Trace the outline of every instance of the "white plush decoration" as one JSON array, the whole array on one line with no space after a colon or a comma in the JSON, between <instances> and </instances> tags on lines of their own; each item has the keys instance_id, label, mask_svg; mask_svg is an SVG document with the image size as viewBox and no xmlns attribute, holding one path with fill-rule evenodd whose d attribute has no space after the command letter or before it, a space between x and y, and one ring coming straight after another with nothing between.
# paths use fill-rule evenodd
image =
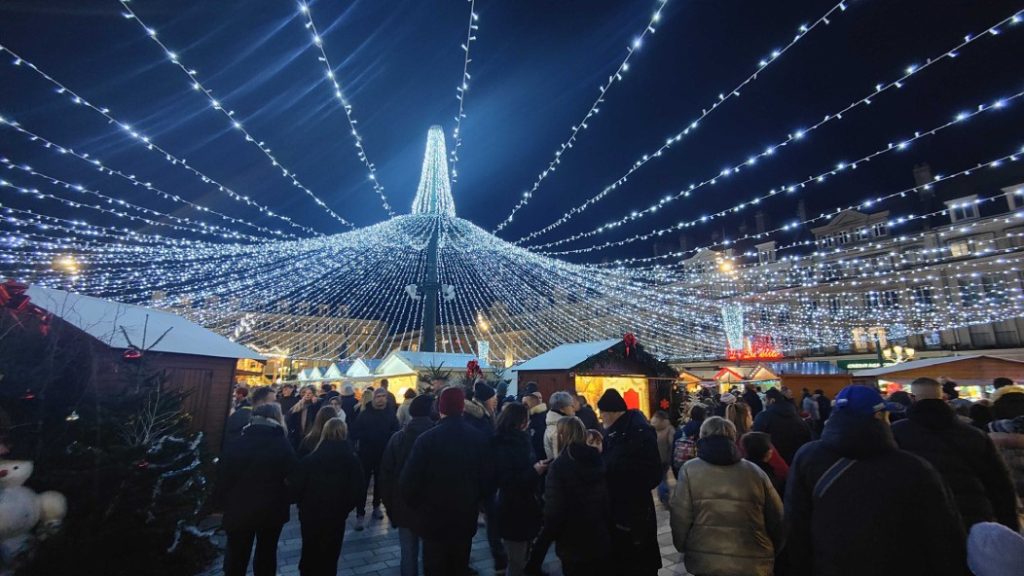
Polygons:
<instances>
[{"instance_id":1,"label":"white plush decoration","mask_svg":"<svg viewBox=\"0 0 1024 576\"><path fill-rule=\"evenodd\" d=\"M64 496L58 492L50 491L39 494L23 485L34 471L32 461L0 460L0 554L7 558L15 556L24 550L29 544L35 528L42 523L43 527L51 528L60 524L66 514L67 505Z\"/></svg>"}]
</instances>

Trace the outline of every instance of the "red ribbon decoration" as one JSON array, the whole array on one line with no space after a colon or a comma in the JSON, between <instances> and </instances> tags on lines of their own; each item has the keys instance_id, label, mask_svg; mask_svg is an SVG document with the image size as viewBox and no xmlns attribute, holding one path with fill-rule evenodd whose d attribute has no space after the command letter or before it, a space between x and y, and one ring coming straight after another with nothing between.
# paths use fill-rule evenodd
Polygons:
<instances>
[{"instance_id":1,"label":"red ribbon decoration","mask_svg":"<svg viewBox=\"0 0 1024 576\"><path fill-rule=\"evenodd\" d=\"M468 362L466 368L466 380L471 381L475 379L478 375L481 376L483 374L478 362L475 359Z\"/></svg>"},{"instance_id":2,"label":"red ribbon decoration","mask_svg":"<svg viewBox=\"0 0 1024 576\"><path fill-rule=\"evenodd\" d=\"M44 336L48 335L50 327L51 315L42 308L30 302L31 298L25 293L29 287L12 279L7 279L0 287L0 308L4 309L20 324L19 315L23 313L32 314L38 318L40 333Z\"/></svg>"},{"instance_id":3,"label":"red ribbon decoration","mask_svg":"<svg viewBox=\"0 0 1024 576\"><path fill-rule=\"evenodd\" d=\"M625 345L625 354L628 358L632 351L637 345L637 340L634 334L630 332L626 332L623 337L623 341Z\"/></svg>"}]
</instances>

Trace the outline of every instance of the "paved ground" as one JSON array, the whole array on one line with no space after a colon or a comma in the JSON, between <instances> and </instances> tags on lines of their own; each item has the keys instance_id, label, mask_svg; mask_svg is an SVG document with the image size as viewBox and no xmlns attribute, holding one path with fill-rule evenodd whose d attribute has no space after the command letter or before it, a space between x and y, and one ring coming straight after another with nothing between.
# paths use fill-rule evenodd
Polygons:
<instances>
[{"instance_id":1,"label":"paved ground","mask_svg":"<svg viewBox=\"0 0 1024 576\"><path fill-rule=\"evenodd\" d=\"M353 530L354 514L348 520L349 529L346 534L339 566L339 576L399 576L400 550L397 530L389 528L387 519L374 521L368 513L366 529L360 532ZM297 512L293 509L290 522L284 527L279 545L278 559L280 576L297 576L301 542ZM667 510L658 504L658 533L664 566L658 576L688 575L681 561L681 554L677 553L672 545ZM493 566L483 528L479 528L472 547L471 564L483 576L494 576ZM552 576L562 576L560 565L552 545L543 569ZM220 561L208 571L208 575L221 574Z\"/></svg>"}]
</instances>

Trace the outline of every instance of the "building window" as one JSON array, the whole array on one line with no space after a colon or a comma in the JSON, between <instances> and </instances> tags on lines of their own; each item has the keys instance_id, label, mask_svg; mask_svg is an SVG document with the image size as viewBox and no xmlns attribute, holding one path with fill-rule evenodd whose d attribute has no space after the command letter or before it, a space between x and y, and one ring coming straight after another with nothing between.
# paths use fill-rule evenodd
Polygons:
<instances>
[{"instance_id":1,"label":"building window","mask_svg":"<svg viewBox=\"0 0 1024 576\"><path fill-rule=\"evenodd\" d=\"M960 279L958 282L959 293L962 307L970 307L976 304L979 299L979 291L977 290L977 286L970 284L969 280Z\"/></svg>"},{"instance_id":2,"label":"building window","mask_svg":"<svg viewBox=\"0 0 1024 576\"><path fill-rule=\"evenodd\" d=\"M991 303L1001 303L1006 300L1006 295L1002 288L998 284L997 279L991 276L982 276L981 281L982 292L987 300Z\"/></svg>"},{"instance_id":3,"label":"building window","mask_svg":"<svg viewBox=\"0 0 1024 576\"><path fill-rule=\"evenodd\" d=\"M828 308L830 313L834 315L839 313L842 307L840 297L836 296L830 296L828 300Z\"/></svg>"},{"instance_id":4,"label":"building window","mask_svg":"<svg viewBox=\"0 0 1024 576\"><path fill-rule=\"evenodd\" d=\"M879 222L881 223L874 224L872 228L872 233L874 237L882 237L887 235L887 224L884 222Z\"/></svg>"},{"instance_id":5,"label":"building window","mask_svg":"<svg viewBox=\"0 0 1024 576\"><path fill-rule=\"evenodd\" d=\"M899 307L900 302L899 293L894 290L886 290L881 293L881 299L882 307L888 309Z\"/></svg>"},{"instance_id":6,"label":"building window","mask_svg":"<svg viewBox=\"0 0 1024 576\"><path fill-rule=\"evenodd\" d=\"M955 205L951 208L952 220L954 222L970 219L977 218L978 214L977 206L974 203L966 204Z\"/></svg>"},{"instance_id":7,"label":"building window","mask_svg":"<svg viewBox=\"0 0 1024 576\"><path fill-rule=\"evenodd\" d=\"M971 242L967 239L959 239L948 243L948 246L953 257L963 257L970 256L971 252Z\"/></svg>"},{"instance_id":8,"label":"building window","mask_svg":"<svg viewBox=\"0 0 1024 576\"><path fill-rule=\"evenodd\" d=\"M924 310L929 311L934 309L934 305L931 288L930 286L918 286L913 290L914 301L916 306Z\"/></svg>"},{"instance_id":9,"label":"building window","mask_svg":"<svg viewBox=\"0 0 1024 576\"><path fill-rule=\"evenodd\" d=\"M776 255L775 250L762 250L758 252L759 259L759 263L763 264L774 263L776 260Z\"/></svg>"},{"instance_id":10,"label":"building window","mask_svg":"<svg viewBox=\"0 0 1024 576\"><path fill-rule=\"evenodd\" d=\"M870 309L879 307L880 302L879 298L879 294L876 292L868 292L863 294L864 307Z\"/></svg>"}]
</instances>

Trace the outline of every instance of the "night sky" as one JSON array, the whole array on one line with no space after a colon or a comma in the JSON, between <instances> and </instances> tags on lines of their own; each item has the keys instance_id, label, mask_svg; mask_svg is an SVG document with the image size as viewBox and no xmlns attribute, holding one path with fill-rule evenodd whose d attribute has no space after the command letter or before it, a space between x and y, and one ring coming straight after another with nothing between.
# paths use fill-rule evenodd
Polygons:
<instances>
[{"instance_id":1,"label":"night sky","mask_svg":"<svg viewBox=\"0 0 1024 576\"><path fill-rule=\"evenodd\" d=\"M454 190L458 214L489 230L505 218L585 112L657 5L649 0L479 0L480 28L473 46L458 182ZM875 84L897 79L905 70L1024 8L1024 3L999 0L848 0L849 10L811 33L665 155L653 161L599 205L537 241L553 240L600 225L710 176L869 94ZM387 217L355 154L344 113L334 98L295 3L290 0L132 1L137 13L248 129L339 214L361 226ZM345 230L292 185L201 96L115 0L7 0L0 4L0 42L218 181L326 234ZM618 178L644 153L653 151L758 67L756 63L834 5L835 1L670 0L657 31L638 51L623 82L613 85L598 115L502 237L512 240L545 225ZM434 123L453 128L469 5L463 0L315 0L311 10L389 200L399 214L408 212L416 189L427 129ZM791 183L948 121L955 113L1023 90L1024 22L969 46L955 60L939 63L890 92L753 167L637 223L567 246L580 248L729 207L779 185ZM143 148L92 110L74 105L26 67L16 68L5 53L0 60L0 113L41 135L189 199L249 220L275 225ZM1024 102L1018 101L802 192L810 215L844 203L913 186L912 166L927 161L939 173L954 172L1024 145ZM180 209L116 178L100 174L78 160L43 149L8 128L0 127L0 155L48 174L163 211ZM691 248L754 221L750 210L686 232ZM796 218L796 194L762 203L770 228ZM1 202L46 214L72 215L60 205L23 198L3 188ZM578 261L652 254L652 241L573 258ZM5 170L1 178L65 196L69 194L25 174ZM113 223L115 219L78 211L92 223Z\"/></svg>"}]
</instances>

